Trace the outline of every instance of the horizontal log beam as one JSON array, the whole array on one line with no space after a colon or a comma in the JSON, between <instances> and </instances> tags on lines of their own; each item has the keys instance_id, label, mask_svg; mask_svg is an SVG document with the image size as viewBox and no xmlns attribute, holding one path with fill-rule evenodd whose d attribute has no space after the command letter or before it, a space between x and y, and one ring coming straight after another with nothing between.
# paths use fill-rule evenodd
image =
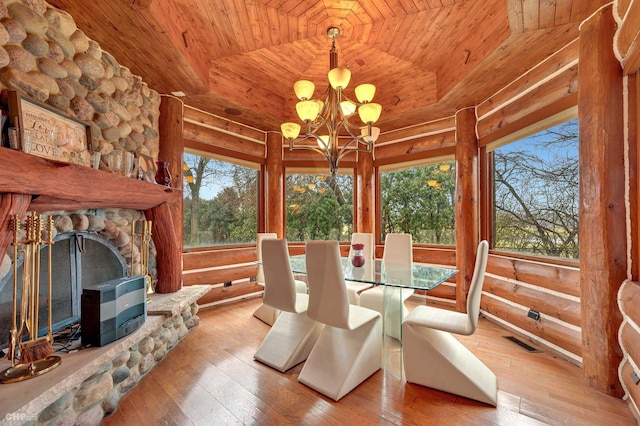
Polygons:
<instances>
[{"instance_id":1,"label":"horizontal log beam","mask_svg":"<svg viewBox=\"0 0 640 426\"><path fill-rule=\"evenodd\" d=\"M201 143L208 146L221 148L233 152L237 152L247 154L259 158L265 158L266 149L264 143L247 139L212 128L204 126L185 120L184 127L183 137L187 140Z\"/></svg>"},{"instance_id":2,"label":"horizontal log beam","mask_svg":"<svg viewBox=\"0 0 640 426\"><path fill-rule=\"evenodd\" d=\"M47 160L15 150L0 147L0 182L1 192L36 195L28 208L36 211L59 210L76 210L86 208L126 208L140 210L147 210L182 196L182 192L171 188L83 166Z\"/></svg>"},{"instance_id":3,"label":"horizontal log beam","mask_svg":"<svg viewBox=\"0 0 640 426\"><path fill-rule=\"evenodd\" d=\"M636 365L640 365L640 333L632 326L628 323L624 323L620 335L621 337L620 342L624 352L633 360Z\"/></svg>"},{"instance_id":4,"label":"horizontal log beam","mask_svg":"<svg viewBox=\"0 0 640 426\"><path fill-rule=\"evenodd\" d=\"M621 372L620 377L623 382L628 390L629 398L633 400L637 407L640 402L640 386L636 385L632 375L634 371L633 367L628 360L624 360L622 364ZM633 409L633 404L628 402L629 406L636 417L636 420L640 419L639 413ZM640 371L635 371L636 374L640 374Z\"/></svg>"},{"instance_id":5,"label":"horizontal log beam","mask_svg":"<svg viewBox=\"0 0 640 426\"><path fill-rule=\"evenodd\" d=\"M577 39L568 45L543 62L538 66L530 70L499 92L485 101L478 105L476 113L481 122L487 114L491 114L494 111L507 105L522 96L523 92L541 85L552 76L562 69L573 66L578 60L579 43Z\"/></svg>"},{"instance_id":6,"label":"horizontal log beam","mask_svg":"<svg viewBox=\"0 0 640 426\"><path fill-rule=\"evenodd\" d=\"M205 268L232 265L257 261L256 247L242 247L244 248L223 249L215 250L197 251L183 254L183 269L186 271Z\"/></svg>"},{"instance_id":7,"label":"horizontal log beam","mask_svg":"<svg viewBox=\"0 0 640 426\"><path fill-rule=\"evenodd\" d=\"M239 283L236 283L226 287L220 286L214 288L197 301L200 306L201 305L218 302L247 295L251 295L264 290L264 287L252 282L243 282Z\"/></svg>"},{"instance_id":8,"label":"horizontal log beam","mask_svg":"<svg viewBox=\"0 0 640 426\"><path fill-rule=\"evenodd\" d=\"M184 111L184 119L190 123L197 124L217 130L221 132L231 134L243 138L264 143L265 139L265 133L262 131L211 114L207 112L189 106L185 106Z\"/></svg>"},{"instance_id":9,"label":"horizontal log beam","mask_svg":"<svg viewBox=\"0 0 640 426\"><path fill-rule=\"evenodd\" d=\"M622 313L636 324L640 326L640 283L635 281L623 283L623 287L620 292L619 299Z\"/></svg>"},{"instance_id":10,"label":"horizontal log beam","mask_svg":"<svg viewBox=\"0 0 640 426\"><path fill-rule=\"evenodd\" d=\"M257 264L253 265L243 265L228 267L211 268L194 271L183 271L183 277L184 285L203 284L215 284L228 282L255 277L257 273Z\"/></svg>"},{"instance_id":11,"label":"horizontal log beam","mask_svg":"<svg viewBox=\"0 0 640 426\"><path fill-rule=\"evenodd\" d=\"M542 84L519 98L515 101L501 108L494 113L478 121L477 128L477 133L480 139L485 137L529 115L542 110L558 101L571 95L577 92L578 80L578 68L577 64L563 72L554 78Z\"/></svg>"},{"instance_id":12,"label":"horizontal log beam","mask_svg":"<svg viewBox=\"0 0 640 426\"><path fill-rule=\"evenodd\" d=\"M519 259L496 255L490 255L488 261L487 272L509 279L520 281L563 293L569 295L580 297L581 293L580 288L580 272L578 268L557 265L547 264L540 262Z\"/></svg>"},{"instance_id":13,"label":"horizontal log beam","mask_svg":"<svg viewBox=\"0 0 640 426\"><path fill-rule=\"evenodd\" d=\"M416 247L414 244L413 251L413 259L415 262L440 265L455 268L456 262L456 253L454 249L445 249L426 247Z\"/></svg>"},{"instance_id":14,"label":"horizontal log beam","mask_svg":"<svg viewBox=\"0 0 640 426\"><path fill-rule=\"evenodd\" d=\"M559 296L496 278L486 276L484 281L483 290L484 291L514 303L534 310L548 316L556 318L560 320L579 327L581 324L581 307L579 302Z\"/></svg>"},{"instance_id":15,"label":"horizontal log beam","mask_svg":"<svg viewBox=\"0 0 640 426\"><path fill-rule=\"evenodd\" d=\"M438 120L392 131L382 133L378 139L378 143L395 143L433 135L435 134L446 133L455 130L455 117L451 116Z\"/></svg>"},{"instance_id":16,"label":"horizontal log beam","mask_svg":"<svg viewBox=\"0 0 640 426\"><path fill-rule=\"evenodd\" d=\"M455 148L455 130L451 130L444 133L439 133L415 138L392 144L376 146L374 154L376 162L383 161L387 159L396 159L402 161L407 161L404 157L409 155L416 156L422 154L426 156L426 154L433 155L433 152L445 148ZM452 149L451 154L455 153Z\"/></svg>"},{"instance_id":17,"label":"horizontal log beam","mask_svg":"<svg viewBox=\"0 0 640 426\"><path fill-rule=\"evenodd\" d=\"M456 298L456 284L455 279L451 278L445 283L439 285L433 289L425 292L426 296L438 298L451 300L455 302Z\"/></svg>"},{"instance_id":18,"label":"horizontal log beam","mask_svg":"<svg viewBox=\"0 0 640 426\"><path fill-rule=\"evenodd\" d=\"M527 316L528 311L506 303L494 298L482 295L481 304L481 309L520 329L524 330L532 334L577 356L581 356L582 352L582 341L580 332L568 327L563 326L557 322L545 319L543 315L537 322Z\"/></svg>"}]
</instances>

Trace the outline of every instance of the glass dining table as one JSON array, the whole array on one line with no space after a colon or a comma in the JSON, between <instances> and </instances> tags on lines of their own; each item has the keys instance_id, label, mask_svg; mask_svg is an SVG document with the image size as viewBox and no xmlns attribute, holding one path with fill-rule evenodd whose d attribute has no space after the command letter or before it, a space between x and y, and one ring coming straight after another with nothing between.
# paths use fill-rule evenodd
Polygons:
<instances>
[{"instance_id":1,"label":"glass dining table","mask_svg":"<svg viewBox=\"0 0 640 426\"><path fill-rule=\"evenodd\" d=\"M374 262L367 262L361 267L353 266L349 257L341 257L341 264L345 280L366 283L376 286L383 286L383 367L386 371L399 378L403 378L402 361L402 351L401 324L403 317L403 306L405 298L402 293L415 290L431 290L456 274L458 270L439 266L416 263L410 265L389 263L376 258ZM305 255L290 256L292 272L300 274L306 274L306 260ZM396 332L391 332L391 328L397 328Z\"/></svg>"}]
</instances>

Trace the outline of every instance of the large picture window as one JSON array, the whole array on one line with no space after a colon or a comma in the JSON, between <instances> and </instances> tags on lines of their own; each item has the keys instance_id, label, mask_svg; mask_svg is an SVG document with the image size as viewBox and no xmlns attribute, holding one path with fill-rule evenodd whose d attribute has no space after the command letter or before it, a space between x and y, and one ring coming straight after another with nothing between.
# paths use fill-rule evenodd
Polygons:
<instances>
[{"instance_id":1,"label":"large picture window","mask_svg":"<svg viewBox=\"0 0 640 426\"><path fill-rule=\"evenodd\" d=\"M241 244L254 242L257 234L258 180L259 170L208 156L184 152L184 248L222 245Z\"/></svg>"},{"instance_id":2,"label":"large picture window","mask_svg":"<svg viewBox=\"0 0 640 426\"><path fill-rule=\"evenodd\" d=\"M493 150L494 208L494 249L572 259L579 259L578 231L579 183L578 141L578 119L572 119Z\"/></svg>"},{"instance_id":3,"label":"large picture window","mask_svg":"<svg viewBox=\"0 0 640 426\"><path fill-rule=\"evenodd\" d=\"M323 174L297 174L286 174L286 236L289 241L302 241L318 239L329 239L341 241L349 241L353 230L353 174L336 174L335 176Z\"/></svg>"},{"instance_id":4,"label":"large picture window","mask_svg":"<svg viewBox=\"0 0 640 426\"><path fill-rule=\"evenodd\" d=\"M414 243L451 245L455 244L455 208L454 204L455 188L455 161L445 161L440 163L423 165L380 173L381 203L381 238L383 242L387 233L410 233Z\"/></svg>"}]
</instances>

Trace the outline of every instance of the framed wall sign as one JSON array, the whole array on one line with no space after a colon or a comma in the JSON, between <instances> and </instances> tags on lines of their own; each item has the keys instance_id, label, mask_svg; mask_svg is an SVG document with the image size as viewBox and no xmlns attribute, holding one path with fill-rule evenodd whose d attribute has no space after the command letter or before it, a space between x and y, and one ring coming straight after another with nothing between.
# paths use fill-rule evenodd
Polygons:
<instances>
[{"instance_id":1,"label":"framed wall sign","mask_svg":"<svg viewBox=\"0 0 640 426\"><path fill-rule=\"evenodd\" d=\"M9 139L14 138L13 147L19 146L24 152L52 160L89 166L91 162L91 152L89 146L91 139L90 126L83 122L45 104L35 101L16 91L8 90L5 95L9 118ZM19 144L14 140L18 138Z\"/></svg>"}]
</instances>

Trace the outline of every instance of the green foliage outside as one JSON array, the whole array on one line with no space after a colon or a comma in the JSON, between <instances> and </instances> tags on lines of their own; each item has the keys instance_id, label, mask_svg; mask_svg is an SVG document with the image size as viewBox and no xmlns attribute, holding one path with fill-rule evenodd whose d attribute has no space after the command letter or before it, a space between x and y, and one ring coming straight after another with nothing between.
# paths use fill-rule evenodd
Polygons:
<instances>
[{"instance_id":1,"label":"green foliage outside","mask_svg":"<svg viewBox=\"0 0 640 426\"><path fill-rule=\"evenodd\" d=\"M289 174L286 178L286 236L289 241L302 241L318 239L329 239L341 241L349 241L353 230L353 175L341 175Z\"/></svg>"},{"instance_id":2,"label":"green foliage outside","mask_svg":"<svg viewBox=\"0 0 640 426\"><path fill-rule=\"evenodd\" d=\"M579 223L579 172L578 149L578 120L574 119L498 149L494 150L494 204L495 208L494 227L495 239L494 248L501 250L573 259L579 259L578 227Z\"/></svg>"},{"instance_id":3,"label":"green foliage outside","mask_svg":"<svg viewBox=\"0 0 640 426\"><path fill-rule=\"evenodd\" d=\"M574 259L579 257L578 230L579 184L578 155L578 121L572 120L493 151L494 219L494 249ZM184 195L184 243L186 248L217 245L250 243L255 241L257 231L258 171L226 162L185 153L185 172ZM380 173L381 239L391 232L411 233L414 243L448 245L455 245L455 160ZM303 241L315 239L332 239L349 242L353 228L353 175L288 174L286 178L286 238L291 241Z\"/></svg>"},{"instance_id":4,"label":"green foliage outside","mask_svg":"<svg viewBox=\"0 0 640 426\"><path fill-rule=\"evenodd\" d=\"M250 243L255 241L257 232L258 171L253 169L218 160L192 154L184 153L184 161L189 170L185 170L185 180L183 184L184 196L184 248L192 248L206 246Z\"/></svg>"},{"instance_id":5,"label":"green foliage outside","mask_svg":"<svg viewBox=\"0 0 640 426\"><path fill-rule=\"evenodd\" d=\"M455 163L451 161L421 166L386 172L380 174L381 197L381 233L383 242L387 233L411 233L414 243L454 245L455 241L455 208L454 204L455 188Z\"/></svg>"}]
</instances>

